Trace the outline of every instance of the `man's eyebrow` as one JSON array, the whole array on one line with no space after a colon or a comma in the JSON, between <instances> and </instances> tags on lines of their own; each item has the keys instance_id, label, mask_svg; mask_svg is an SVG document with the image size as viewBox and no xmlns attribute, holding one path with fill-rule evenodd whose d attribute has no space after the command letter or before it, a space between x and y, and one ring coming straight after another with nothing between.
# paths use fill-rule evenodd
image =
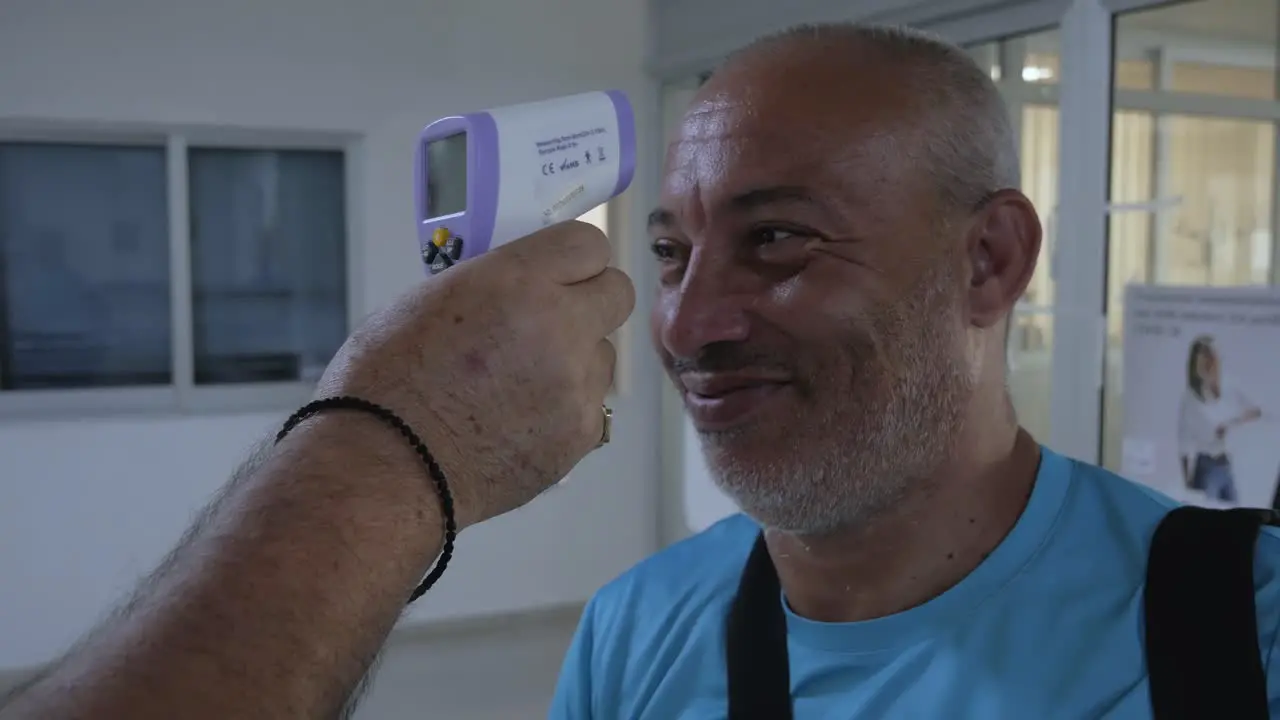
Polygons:
<instances>
[{"instance_id":1,"label":"man's eyebrow","mask_svg":"<svg viewBox=\"0 0 1280 720\"><path fill-rule=\"evenodd\" d=\"M650 230L659 229L672 228L677 224L674 212L661 208L654 210L648 215L647 226Z\"/></svg>"},{"instance_id":2,"label":"man's eyebrow","mask_svg":"<svg viewBox=\"0 0 1280 720\"><path fill-rule=\"evenodd\" d=\"M820 201L812 191L800 186L775 186L755 189L734 196L727 201L727 206L735 211L742 212L770 205L796 203L820 205ZM672 228L678 224L675 212L662 208L657 208L648 215L647 226L650 230Z\"/></svg>"}]
</instances>

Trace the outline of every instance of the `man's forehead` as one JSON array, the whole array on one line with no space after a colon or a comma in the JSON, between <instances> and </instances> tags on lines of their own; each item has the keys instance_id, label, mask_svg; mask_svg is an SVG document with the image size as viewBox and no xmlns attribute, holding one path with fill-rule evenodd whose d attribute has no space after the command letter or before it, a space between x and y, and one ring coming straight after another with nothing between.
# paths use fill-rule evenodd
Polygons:
<instances>
[{"instance_id":1,"label":"man's forehead","mask_svg":"<svg viewBox=\"0 0 1280 720\"><path fill-rule=\"evenodd\" d=\"M717 92L699 95L683 115L676 137L676 143L700 143L738 139L775 141L793 145L857 146L883 132L908 120L904 107L896 98L881 96L870 89L859 92L836 91L824 93L812 88L801 90L763 85L741 85Z\"/></svg>"},{"instance_id":2,"label":"man's forehead","mask_svg":"<svg viewBox=\"0 0 1280 720\"><path fill-rule=\"evenodd\" d=\"M752 93L721 93L698 99L685 114L677 135L667 148L662 194L668 197L684 196L696 189L704 193L737 192L756 187L783 185L827 187L888 182L895 165L891 160L897 143L889 116L882 107L870 112L840 113L834 103L818 101L775 103Z\"/></svg>"}]
</instances>

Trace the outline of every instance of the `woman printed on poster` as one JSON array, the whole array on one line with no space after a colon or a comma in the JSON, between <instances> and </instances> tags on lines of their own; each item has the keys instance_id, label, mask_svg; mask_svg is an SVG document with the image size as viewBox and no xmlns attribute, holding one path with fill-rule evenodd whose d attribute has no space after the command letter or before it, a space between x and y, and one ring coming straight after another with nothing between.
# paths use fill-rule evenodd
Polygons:
<instances>
[{"instance_id":1,"label":"woman printed on poster","mask_svg":"<svg viewBox=\"0 0 1280 720\"><path fill-rule=\"evenodd\" d=\"M1234 428L1261 418L1261 410L1237 390L1222 381L1221 360L1210 335L1196 337L1190 346L1187 365L1187 387L1180 406L1178 436L1183 475L1187 488L1203 493L1211 499L1233 504L1238 502L1236 481L1226 446L1226 435Z\"/></svg>"}]
</instances>

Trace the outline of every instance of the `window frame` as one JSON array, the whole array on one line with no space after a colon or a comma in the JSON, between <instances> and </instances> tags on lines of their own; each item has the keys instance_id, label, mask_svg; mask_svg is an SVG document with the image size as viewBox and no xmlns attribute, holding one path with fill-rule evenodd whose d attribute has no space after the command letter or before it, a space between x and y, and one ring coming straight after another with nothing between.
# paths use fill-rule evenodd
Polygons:
<instances>
[{"instance_id":1,"label":"window frame","mask_svg":"<svg viewBox=\"0 0 1280 720\"><path fill-rule=\"evenodd\" d=\"M163 125L0 120L0 143L30 142L163 148L166 159L166 191L168 218L172 382L166 385L44 390L0 390L0 422L17 420L113 417L136 415L190 415L288 410L308 401L315 385L304 381L197 386L194 381L194 362L188 156L189 148L241 150L341 152L343 159L347 333L359 322L364 283L361 258L363 217L358 178L363 162L362 136L351 132Z\"/></svg>"}]
</instances>

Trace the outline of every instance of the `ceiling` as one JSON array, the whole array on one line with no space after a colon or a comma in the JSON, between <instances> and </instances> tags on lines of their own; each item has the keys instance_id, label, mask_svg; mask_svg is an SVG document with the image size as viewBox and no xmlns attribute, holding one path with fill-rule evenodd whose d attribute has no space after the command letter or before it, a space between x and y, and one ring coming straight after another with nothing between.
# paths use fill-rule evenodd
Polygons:
<instances>
[{"instance_id":1,"label":"ceiling","mask_svg":"<svg viewBox=\"0 0 1280 720\"><path fill-rule=\"evenodd\" d=\"M1221 41L1234 41L1275 46L1277 37L1277 28L1280 23L1280 0L1197 0L1119 16L1117 30L1120 35L1135 30L1171 32L1178 35L1210 38Z\"/></svg>"},{"instance_id":2,"label":"ceiling","mask_svg":"<svg viewBox=\"0 0 1280 720\"><path fill-rule=\"evenodd\" d=\"M1262 62L1273 65L1280 23L1280 0L1196 0L1118 15L1115 35L1118 55L1123 58L1141 57L1149 50L1158 46L1176 46L1202 49L1264 51ZM1028 52L1052 56L1059 53L1060 34L1056 28L1023 37Z\"/></svg>"}]
</instances>

